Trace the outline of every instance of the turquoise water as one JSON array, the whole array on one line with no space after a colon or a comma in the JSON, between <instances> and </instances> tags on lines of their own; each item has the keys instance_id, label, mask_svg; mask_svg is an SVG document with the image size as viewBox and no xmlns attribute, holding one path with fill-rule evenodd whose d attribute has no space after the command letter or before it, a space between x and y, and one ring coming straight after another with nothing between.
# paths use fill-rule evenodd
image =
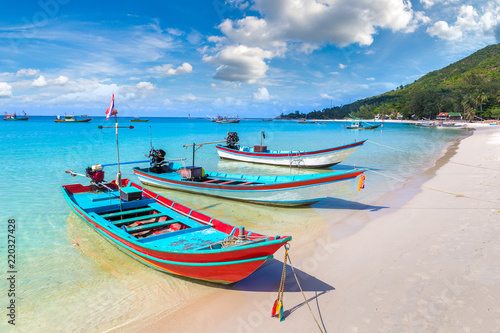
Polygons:
<instances>
[{"instance_id":1,"label":"turquoise water","mask_svg":"<svg viewBox=\"0 0 500 333\"><path fill-rule=\"evenodd\" d=\"M62 195L60 185L76 182L87 183L84 178L72 178L64 172L67 168L82 173L90 165L116 162L115 129L97 129L98 125L113 126L114 121L97 118L88 123L55 123L53 117L31 117L27 122L0 122L0 153L2 165L0 174L2 226L0 248L6 259L7 219L16 219L16 255L17 283L16 287L17 329L23 331L54 331L69 332L115 328L126 323L148 320L161 312L166 313L197 297L210 292L214 287L162 274L134 261L102 239L71 212ZM164 148L169 158L185 158L191 164L192 148L185 149L182 145L223 140L228 130L237 131L241 142L249 145L260 144L260 131L267 133L264 144L273 149L300 150L319 149L365 139L370 141L332 170L343 170L355 167L366 167L395 178L407 179L416 176L442 154L443 148L464 134L459 131L415 127L410 125L385 123L382 128L373 131L349 130L342 127L342 123L329 122L325 125L301 124L289 121L264 122L259 120L244 120L237 124L217 124L204 119L153 118L147 123L130 123L128 118L121 118L120 124L136 128L119 130L121 162L143 160L150 147L150 129L154 148ZM166 195L232 224L243 225L248 229L269 234L288 234L297 239L305 237L303 227L306 223L311 233L329 223L321 212L328 209L339 218L356 203L361 203L369 210L372 204L389 192L402 187L401 182L368 171L365 190L357 192L357 180L345 186L332 197L309 208L285 208L267 207L155 189L159 193ZM329 170L309 170L262 166L237 162L219 161L214 145L207 145L196 152L196 164L208 170L236 173L279 174L324 172ZM122 176L138 181L131 171L132 165L122 165ZM116 167L108 167L106 180L114 178ZM8 299L4 292L0 298L1 309L5 309ZM0 330L10 327L2 314ZM380 145L393 147L403 151L389 149Z\"/></svg>"}]
</instances>

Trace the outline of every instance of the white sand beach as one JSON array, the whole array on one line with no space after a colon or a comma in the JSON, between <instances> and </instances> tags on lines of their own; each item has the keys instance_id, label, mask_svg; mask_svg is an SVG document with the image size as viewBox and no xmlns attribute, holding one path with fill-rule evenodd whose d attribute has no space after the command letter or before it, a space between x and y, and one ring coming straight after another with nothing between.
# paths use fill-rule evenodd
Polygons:
<instances>
[{"instance_id":1,"label":"white sand beach","mask_svg":"<svg viewBox=\"0 0 500 333\"><path fill-rule=\"evenodd\" d=\"M313 239L300 239L292 241L290 255L310 306L310 310L297 286L292 270L288 269L284 298L285 320L281 322L270 315L273 302L276 298L284 251L277 252L275 259L256 272L250 282L237 284L234 289L214 288L214 292L171 314L158 316L156 321L130 326L130 330L146 332L301 332L326 332L500 332L500 250L500 126L476 126L474 133L450 149L434 168L427 172L428 179L414 196L417 186L410 184L390 198L378 204L387 208L376 211L358 211L350 218L364 225L342 238L337 237L338 225L331 224ZM399 200L407 196L411 199Z\"/></svg>"}]
</instances>

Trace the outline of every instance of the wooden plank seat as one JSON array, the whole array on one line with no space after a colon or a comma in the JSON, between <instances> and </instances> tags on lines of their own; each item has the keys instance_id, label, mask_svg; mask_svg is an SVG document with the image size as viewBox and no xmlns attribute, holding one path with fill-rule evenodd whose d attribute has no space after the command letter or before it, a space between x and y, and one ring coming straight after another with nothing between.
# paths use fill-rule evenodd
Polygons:
<instances>
[{"instance_id":1,"label":"wooden plank seat","mask_svg":"<svg viewBox=\"0 0 500 333\"><path fill-rule=\"evenodd\" d=\"M223 185L237 182L233 180L230 181L226 181L218 184L219 185Z\"/></svg>"},{"instance_id":2,"label":"wooden plank seat","mask_svg":"<svg viewBox=\"0 0 500 333\"><path fill-rule=\"evenodd\" d=\"M133 227L126 228L125 230L129 233L139 232L148 230L153 229L158 227L162 227L170 225L176 223L180 222L172 218L172 220L163 221L159 222L145 224Z\"/></svg>"},{"instance_id":3,"label":"wooden plank seat","mask_svg":"<svg viewBox=\"0 0 500 333\"><path fill-rule=\"evenodd\" d=\"M165 216L167 216L167 215L163 213L159 213L157 214L153 214L143 215L138 217L134 217L126 219L111 221L115 226L120 226L132 223L138 221Z\"/></svg>"},{"instance_id":4,"label":"wooden plank seat","mask_svg":"<svg viewBox=\"0 0 500 333\"><path fill-rule=\"evenodd\" d=\"M112 213L102 214L101 216L104 218L109 218L113 217L122 216L139 213L142 213L152 211L155 209L151 207L144 207L146 208L141 208L123 211L114 212Z\"/></svg>"},{"instance_id":5,"label":"wooden plank seat","mask_svg":"<svg viewBox=\"0 0 500 333\"><path fill-rule=\"evenodd\" d=\"M219 181L219 179L210 179L212 180L204 181L202 182L204 183L209 183Z\"/></svg>"}]
</instances>

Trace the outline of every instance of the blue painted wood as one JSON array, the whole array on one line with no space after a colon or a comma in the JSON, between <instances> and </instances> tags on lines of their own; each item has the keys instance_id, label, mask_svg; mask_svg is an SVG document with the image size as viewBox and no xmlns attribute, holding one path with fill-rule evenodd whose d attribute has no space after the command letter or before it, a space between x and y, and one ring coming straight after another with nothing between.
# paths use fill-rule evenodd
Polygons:
<instances>
[{"instance_id":1,"label":"blue painted wood","mask_svg":"<svg viewBox=\"0 0 500 333\"><path fill-rule=\"evenodd\" d=\"M166 216L166 214L162 213L158 213L156 214L152 214L144 215L137 217L133 217L131 218L118 220L112 221L110 222L117 226L120 226L133 223L133 222L145 220L154 218Z\"/></svg>"}]
</instances>

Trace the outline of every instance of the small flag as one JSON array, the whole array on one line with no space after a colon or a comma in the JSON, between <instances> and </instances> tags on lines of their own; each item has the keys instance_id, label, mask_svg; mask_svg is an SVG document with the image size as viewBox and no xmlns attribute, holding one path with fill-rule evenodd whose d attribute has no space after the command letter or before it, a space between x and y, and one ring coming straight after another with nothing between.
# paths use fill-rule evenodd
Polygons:
<instances>
[{"instance_id":1,"label":"small flag","mask_svg":"<svg viewBox=\"0 0 500 333\"><path fill-rule=\"evenodd\" d=\"M108 108L105 112L106 114L106 119L108 120L110 116L114 113L114 95L113 93L112 98L110 104Z\"/></svg>"},{"instance_id":2,"label":"small flag","mask_svg":"<svg viewBox=\"0 0 500 333\"><path fill-rule=\"evenodd\" d=\"M365 175L361 175L360 178L358 186L358 191L362 190L363 188L364 190L365 184L365 177L366 179Z\"/></svg>"}]
</instances>

